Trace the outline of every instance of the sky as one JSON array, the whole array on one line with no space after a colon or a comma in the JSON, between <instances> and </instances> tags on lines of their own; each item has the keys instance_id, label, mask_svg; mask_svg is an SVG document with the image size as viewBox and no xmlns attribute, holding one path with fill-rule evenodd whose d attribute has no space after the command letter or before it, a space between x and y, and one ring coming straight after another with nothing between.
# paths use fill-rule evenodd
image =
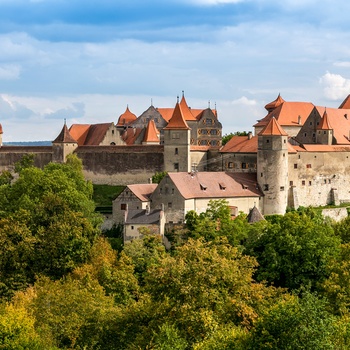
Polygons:
<instances>
[{"instance_id":1,"label":"sky","mask_svg":"<svg viewBox=\"0 0 350 350\"><path fill-rule=\"evenodd\" d=\"M74 123L82 124L116 122L127 107L138 116L152 104L156 107L174 107L178 97L184 92L188 105L194 108L216 107L225 133L253 130L252 125L266 115L265 105L275 99L280 93L284 100L311 102L318 106L338 107L350 92L350 24L348 16L350 3L346 0L152 0L0 0L0 122L3 126L3 142L53 140L60 133L65 119L68 126Z\"/></svg>"}]
</instances>

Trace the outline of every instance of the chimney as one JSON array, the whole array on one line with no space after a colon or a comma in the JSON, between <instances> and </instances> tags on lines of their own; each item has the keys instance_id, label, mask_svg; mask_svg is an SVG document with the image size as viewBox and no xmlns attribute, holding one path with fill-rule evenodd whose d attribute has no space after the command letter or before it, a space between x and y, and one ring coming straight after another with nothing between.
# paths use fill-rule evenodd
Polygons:
<instances>
[{"instance_id":1,"label":"chimney","mask_svg":"<svg viewBox=\"0 0 350 350\"><path fill-rule=\"evenodd\" d=\"M151 184L152 184L152 177L150 177L148 183Z\"/></svg>"},{"instance_id":2,"label":"chimney","mask_svg":"<svg viewBox=\"0 0 350 350\"><path fill-rule=\"evenodd\" d=\"M248 133L248 140L251 140L252 138L252 133L250 130Z\"/></svg>"},{"instance_id":3,"label":"chimney","mask_svg":"<svg viewBox=\"0 0 350 350\"><path fill-rule=\"evenodd\" d=\"M149 215L150 213L150 206L148 205L146 205L146 215Z\"/></svg>"},{"instance_id":4,"label":"chimney","mask_svg":"<svg viewBox=\"0 0 350 350\"><path fill-rule=\"evenodd\" d=\"M298 124L301 125L301 116L299 114L298 119Z\"/></svg>"}]
</instances>

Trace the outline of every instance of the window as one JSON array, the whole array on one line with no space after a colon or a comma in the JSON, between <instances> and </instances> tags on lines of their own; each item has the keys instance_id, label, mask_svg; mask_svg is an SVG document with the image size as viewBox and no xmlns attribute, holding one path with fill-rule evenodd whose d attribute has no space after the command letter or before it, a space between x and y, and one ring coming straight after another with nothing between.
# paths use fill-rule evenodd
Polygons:
<instances>
[{"instance_id":1,"label":"window","mask_svg":"<svg viewBox=\"0 0 350 350\"><path fill-rule=\"evenodd\" d=\"M302 180L302 184L304 187L305 183L305 180Z\"/></svg>"},{"instance_id":2,"label":"window","mask_svg":"<svg viewBox=\"0 0 350 350\"><path fill-rule=\"evenodd\" d=\"M217 135L217 130L215 129L211 129L210 132L211 135Z\"/></svg>"},{"instance_id":3,"label":"window","mask_svg":"<svg viewBox=\"0 0 350 350\"><path fill-rule=\"evenodd\" d=\"M208 118L206 118L205 124L210 125L214 124L211 122L213 122L212 119Z\"/></svg>"},{"instance_id":4,"label":"window","mask_svg":"<svg viewBox=\"0 0 350 350\"><path fill-rule=\"evenodd\" d=\"M207 187L205 184L200 184L200 185L201 190L205 190L204 191L208 188Z\"/></svg>"},{"instance_id":5,"label":"window","mask_svg":"<svg viewBox=\"0 0 350 350\"><path fill-rule=\"evenodd\" d=\"M290 186L293 186L293 181L291 181L289 182Z\"/></svg>"},{"instance_id":6,"label":"window","mask_svg":"<svg viewBox=\"0 0 350 350\"><path fill-rule=\"evenodd\" d=\"M266 139L266 143L269 143L270 140L268 139Z\"/></svg>"},{"instance_id":7,"label":"window","mask_svg":"<svg viewBox=\"0 0 350 350\"><path fill-rule=\"evenodd\" d=\"M295 163L294 165L294 169L297 169L298 165Z\"/></svg>"},{"instance_id":8,"label":"window","mask_svg":"<svg viewBox=\"0 0 350 350\"><path fill-rule=\"evenodd\" d=\"M178 155L178 148L175 148L175 155Z\"/></svg>"},{"instance_id":9,"label":"window","mask_svg":"<svg viewBox=\"0 0 350 350\"><path fill-rule=\"evenodd\" d=\"M284 189L284 186L280 186L280 191L284 191L285 187Z\"/></svg>"},{"instance_id":10,"label":"window","mask_svg":"<svg viewBox=\"0 0 350 350\"><path fill-rule=\"evenodd\" d=\"M211 146L216 146L217 144L217 140L211 140L210 142Z\"/></svg>"},{"instance_id":11,"label":"window","mask_svg":"<svg viewBox=\"0 0 350 350\"><path fill-rule=\"evenodd\" d=\"M172 194L174 194L174 188L172 188Z\"/></svg>"},{"instance_id":12,"label":"window","mask_svg":"<svg viewBox=\"0 0 350 350\"><path fill-rule=\"evenodd\" d=\"M158 123L158 118L156 118L158 117L154 118L154 122L157 123Z\"/></svg>"},{"instance_id":13,"label":"window","mask_svg":"<svg viewBox=\"0 0 350 350\"><path fill-rule=\"evenodd\" d=\"M112 130L112 135L114 135L114 130Z\"/></svg>"},{"instance_id":14,"label":"window","mask_svg":"<svg viewBox=\"0 0 350 350\"><path fill-rule=\"evenodd\" d=\"M306 167L307 168L311 168L312 167L311 164L307 164Z\"/></svg>"},{"instance_id":15,"label":"window","mask_svg":"<svg viewBox=\"0 0 350 350\"><path fill-rule=\"evenodd\" d=\"M223 183L219 183L219 186L221 190L225 190L226 189L226 185Z\"/></svg>"},{"instance_id":16,"label":"window","mask_svg":"<svg viewBox=\"0 0 350 350\"><path fill-rule=\"evenodd\" d=\"M263 177L263 173L261 173L261 177Z\"/></svg>"},{"instance_id":17,"label":"window","mask_svg":"<svg viewBox=\"0 0 350 350\"><path fill-rule=\"evenodd\" d=\"M312 181L309 181L309 186L313 185L312 184Z\"/></svg>"},{"instance_id":18,"label":"window","mask_svg":"<svg viewBox=\"0 0 350 350\"><path fill-rule=\"evenodd\" d=\"M242 169L247 169L247 163L242 163Z\"/></svg>"},{"instance_id":19,"label":"window","mask_svg":"<svg viewBox=\"0 0 350 350\"><path fill-rule=\"evenodd\" d=\"M172 207L172 202L169 202L168 204L168 208L171 209Z\"/></svg>"},{"instance_id":20,"label":"window","mask_svg":"<svg viewBox=\"0 0 350 350\"><path fill-rule=\"evenodd\" d=\"M124 203L122 203L120 209L122 210L126 210L127 209L127 205Z\"/></svg>"},{"instance_id":21,"label":"window","mask_svg":"<svg viewBox=\"0 0 350 350\"><path fill-rule=\"evenodd\" d=\"M233 162L229 162L228 164L228 168L234 168L234 163Z\"/></svg>"},{"instance_id":22,"label":"window","mask_svg":"<svg viewBox=\"0 0 350 350\"><path fill-rule=\"evenodd\" d=\"M269 185L268 184L264 184L264 191L268 191L269 189Z\"/></svg>"},{"instance_id":23,"label":"window","mask_svg":"<svg viewBox=\"0 0 350 350\"><path fill-rule=\"evenodd\" d=\"M131 230L134 230L134 226L131 226Z\"/></svg>"},{"instance_id":24,"label":"window","mask_svg":"<svg viewBox=\"0 0 350 350\"><path fill-rule=\"evenodd\" d=\"M111 142L110 145L116 145L115 142Z\"/></svg>"},{"instance_id":25,"label":"window","mask_svg":"<svg viewBox=\"0 0 350 350\"><path fill-rule=\"evenodd\" d=\"M174 170L179 171L179 163L174 163Z\"/></svg>"},{"instance_id":26,"label":"window","mask_svg":"<svg viewBox=\"0 0 350 350\"><path fill-rule=\"evenodd\" d=\"M179 139L180 138L180 134L178 132L174 132L173 134L172 132L172 139Z\"/></svg>"}]
</instances>

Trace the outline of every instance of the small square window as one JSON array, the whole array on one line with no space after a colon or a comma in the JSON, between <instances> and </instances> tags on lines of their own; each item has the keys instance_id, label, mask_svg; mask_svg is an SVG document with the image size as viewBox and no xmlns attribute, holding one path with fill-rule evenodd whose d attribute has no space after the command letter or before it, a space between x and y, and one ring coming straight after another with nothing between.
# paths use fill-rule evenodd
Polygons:
<instances>
[{"instance_id":1,"label":"small square window","mask_svg":"<svg viewBox=\"0 0 350 350\"><path fill-rule=\"evenodd\" d=\"M268 184L264 184L264 191L268 191L269 189L269 185Z\"/></svg>"},{"instance_id":2,"label":"small square window","mask_svg":"<svg viewBox=\"0 0 350 350\"><path fill-rule=\"evenodd\" d=\"M285 187L284 189L284 186L280 186L280 191L284 191Z\"/></svg>"},{"instance_id":3,"label":"small square window","mask_svg":"<svg viewBox=\"0 0 350 350\"><path fill-rule=\"evenodd\" d=\"M127 206L125 203L122 203L120 209L122 210L126 210Z\"/></svg>"},{"instance_id":4,"label":"small square window","mask_svg":"<svg viewBox=\"0 0 350 350\"><path fill-rule=\"evenodd\" d=\"M294 167L295 170L296 168L297 170L298 166L295 162Z\"/></svg>"},{"instance_id":5,"label":"small square window","mask_svg":"<svg viewBox=\"0 0 350 350\"><path fill-rule=\"evenodd\" d=\"M312 167L311 164L307 164L306 167L307 168L311 168Z\"/></svg>"},{"instance_id":6,"label":"small square window","mask_svg":"<svg viewBox=\"0 0 350 350\"><path fill-rule=\"evenodd\" d=\"M309 181L309 186L313 185L312 184L312 181Z\"/></svg>"},{"instance_id":7,"label":"small square window","mask_svg":"<svg viewBox=\"0 0 350 350\"><path fill-rule=\"evenodd\" d=\"M172 208L172 202L170 202L169 201L168 206L169 209Z\"/></svg>"},{"instance_id":8,"label":"small square window","mask_svg":"<svg viewBox=\"0 0 350 350\"><path fill-rule=\"evenodd\" d=\"M293 181L291 181L289 182L290 186L293 186Z\"/></svg>"},{"instance_id":9,"label":"small square window","mask_svg":"<svg viewBox=\"0 0 350 350\"><path fill-rule=\"evenodd\" d=\"M302 180L302 184L304 187L305 183L305 180Z\"/></svg>"}]
</instances>

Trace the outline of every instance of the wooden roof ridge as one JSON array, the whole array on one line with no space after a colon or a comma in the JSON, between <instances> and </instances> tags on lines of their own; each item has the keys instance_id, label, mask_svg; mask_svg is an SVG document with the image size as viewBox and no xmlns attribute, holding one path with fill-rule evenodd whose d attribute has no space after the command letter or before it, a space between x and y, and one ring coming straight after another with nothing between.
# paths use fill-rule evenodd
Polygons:
<instances>
[{"instance_id":1,"label":"wooden roof ridge","mask_svg":"<svg viewBox=\"0 0 350 350\"><path fill-rule=\"evenodd\" d=\"M168 124L164 129L177 129L190 130L190 128L187 123L182 112L179 102L177 102L172 116Z\"/></svg>"},{"instance_id":2,"label":"wooden roof ridge","mask_svg":"<svg viewBox=\"0 0 350 350\"><path fill-rule=\"evenodd\" d=\"M71 135L66 124L67 123L65 123L60 133L57 137L53 142L54 143L77 143L77 142Z\"/></svg>"}]
</instances>

